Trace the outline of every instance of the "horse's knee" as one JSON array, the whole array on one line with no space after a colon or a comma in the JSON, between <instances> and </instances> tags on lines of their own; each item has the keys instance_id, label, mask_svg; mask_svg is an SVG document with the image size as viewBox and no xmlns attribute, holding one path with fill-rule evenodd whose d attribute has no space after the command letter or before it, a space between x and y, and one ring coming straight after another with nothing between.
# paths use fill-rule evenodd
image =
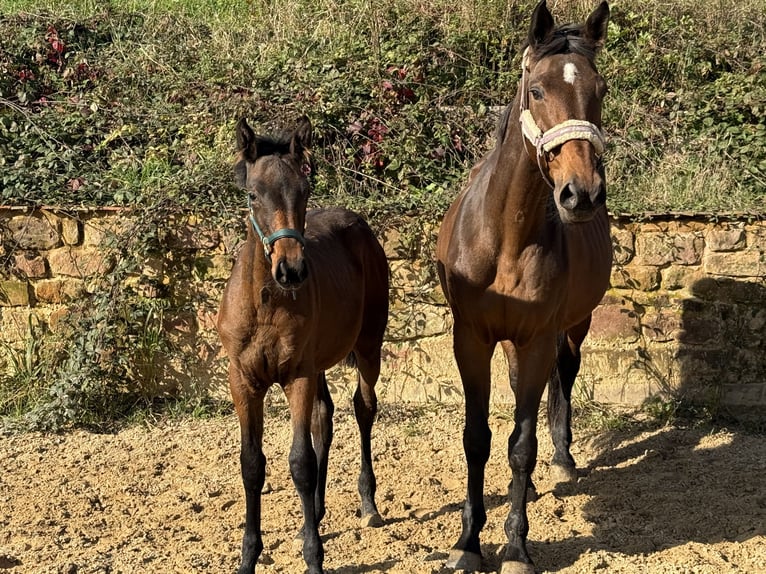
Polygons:
<instances>
[{"instance_id":1,"label":"horse's knee","mask_svg":"<svg viewBox=\"0 0 766 574\"><path fill-rule=\"evenodd\" d=\"M468 425L467 423L463 435L463 445L467 460L470 462L477 462L485 464L489 458L490 453L492 432L486 424L478 425Z\"/></svg>"},{"instance_id":2,"label":"horse's knee","mask_svg":"<svg viewBox=\"0 0 766 574\"><path fill-rule=\"evenodd\" d=\"M294 440L288 458L291 475L296 488L300 493L304 494L313 492L316 486L317 478L317 464L316 455L309 439L302 436Z\"/></svg>"},{"instance_id":3,"label":"horse's knee","mask_svg":"<svg viewBox=\"0 0 766 574\"><path fill-rule=\"evenodd\" d=\"M240 454L240 461L242 478L246 488L252 487L259 492L265 482L266 464L266 457L262 452L253 448L249 448L243 445Z\"/></svg>"},{"instance_id":4,"label":"horse's knee","mask_svg":"<svg viewBox=\"0 0 766 574\"><path fill-rule=\"evenodd\" d=\"M531 473L535 466L537 454L537 438L534 430L527 432L523 432L517 427L509 438L508 445L508 459L512 470Z\"/></svg>"}]
</instances>

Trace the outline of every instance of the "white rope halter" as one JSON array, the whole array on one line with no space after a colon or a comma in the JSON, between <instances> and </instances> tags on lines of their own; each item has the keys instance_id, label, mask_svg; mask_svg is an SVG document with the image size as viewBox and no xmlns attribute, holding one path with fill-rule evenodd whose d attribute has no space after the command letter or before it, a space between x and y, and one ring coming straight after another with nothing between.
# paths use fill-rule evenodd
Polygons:
<instances>
[{"instance_id":1,"label":"white rope halter","mask_svg":"<svg viewBox=\"0 0 766 574\"><path fill-rule=\"evenodd\" d=\"M555 186L548 176L542 164L545 154L571 140L583 140L588 141L593 145L596 155L600 157L604 153L606 144L605 136L599 127L592 123L585 120L570 119L556 125L544 132L540 129L529 110L527 89L528 57L529 47L523 53L520 104L520 125L522 133L536 149L536 153L538 166L546 182L553 188Z\"/></svg>"}]
</instances>

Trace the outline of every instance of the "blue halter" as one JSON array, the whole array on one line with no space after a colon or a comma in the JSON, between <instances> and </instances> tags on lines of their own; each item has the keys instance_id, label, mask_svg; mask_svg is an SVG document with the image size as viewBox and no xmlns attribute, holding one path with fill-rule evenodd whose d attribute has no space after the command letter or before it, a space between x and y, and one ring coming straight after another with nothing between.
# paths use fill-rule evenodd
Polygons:
<instances>
[{"instance_id":1,"label":"blue halter","mask_svg":"<svg viewBox=\"0 0 766 574\"><path fill-rule=\"evenodd\" d=\"M266 236L258 224L254 215L251 196L248 193L249 218L253 228L263 244L266 260L271 261L272 245L278 240L284 238L291 238L297 240L303 247L305 244L305 239L301 233L297 230L288 228L279 229L270 235Z\"/></svg>"}]
</instances>

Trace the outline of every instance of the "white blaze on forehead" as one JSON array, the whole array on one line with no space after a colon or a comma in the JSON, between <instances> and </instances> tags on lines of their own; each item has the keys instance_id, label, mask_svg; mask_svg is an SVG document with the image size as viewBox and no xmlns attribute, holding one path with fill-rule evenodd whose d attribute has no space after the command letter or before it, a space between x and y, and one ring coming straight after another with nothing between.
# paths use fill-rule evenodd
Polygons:
<instances>
[{"instance_id":1,"label":"white blaze on forehead","mask_svg":"<svg viewBox=\"0 0 766 574\"><path fill-rule=\"evenodd\" d=\"M574 63L569 62L565 64L563 69L564 73L563 77L565 82L570 84L574 84L576 78L579 73Z\"/></svg>"}]
</instances>

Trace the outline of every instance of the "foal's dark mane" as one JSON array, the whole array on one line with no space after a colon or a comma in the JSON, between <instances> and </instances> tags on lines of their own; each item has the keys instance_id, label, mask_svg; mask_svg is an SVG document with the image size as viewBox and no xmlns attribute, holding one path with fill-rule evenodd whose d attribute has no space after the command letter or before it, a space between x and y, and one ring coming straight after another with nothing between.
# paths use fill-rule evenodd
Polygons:
<instances>
[{"instance_id":1,"label":"foal's dark mane","mask_svg":"<svg viewBox=\"0 0 766 574\"><path fill-rule=\"evenodd\" d=\"M278 156L290 154L293 133L288 131L284 131L269 135L255 135L253 141L256 148L258 157L276 155ZM254 162L254 158L247 158L247 149L239 147L237 151L237 158L233 166L235 183L240 187L245 187L246 171L245 161L249 159ZM302 150L304 155L313 167L313 162L311 160L307 150Z\"/></svg>"},{"instance_id":2,"label":"foal's dark mane","mask_svg":"<svg viewBox=\"0 0 766 574\"><path fill-rule=\"evenodd\" d=\"M599 48L597 44L583 35L584 26L580 24L563 24L551 33L544 43L538 44L534 47L534 58L538 60L550 56L560 54L575 54L583 56L592 64ZM508 122L512 112L513 102L504 109L499 119L496 131L496 145L500 146L504 139L508 126ZM527 40L522 46L522 53L530 46Z\"/></svg>"}]
</instances>

